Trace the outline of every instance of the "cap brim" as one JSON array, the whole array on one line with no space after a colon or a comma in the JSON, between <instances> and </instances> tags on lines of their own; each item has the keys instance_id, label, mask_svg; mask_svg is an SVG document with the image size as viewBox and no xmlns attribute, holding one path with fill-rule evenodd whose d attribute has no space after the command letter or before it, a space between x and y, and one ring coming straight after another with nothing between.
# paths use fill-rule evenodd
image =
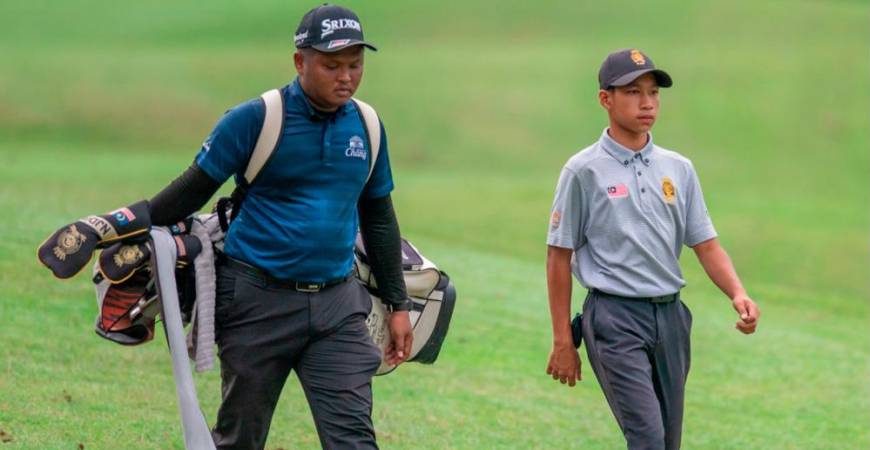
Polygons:
<instances>
[{"instance_id":1,"label":"cap brim","mask_svg":"<svg viewBox=\"0 0 870 450\"><path fill-rule=\"evenodd\" d=\"M665 71L658 69L642 69L628 73L610 83L609 86L616 87L628 85L642 75L649 73L653 73L659 87L667 88L672 86L673 82L670 76Z\"/></svg>"},{"instance_id":2,"label":"cap brim","mask_svg":"<svg viewBox=\"0 0 870 450\"><path fill-rule=\"evenodd\" d=\"M310 47L321 52L330 53L337 52L346 48L354 46L361 45L373 51L377 51L377 48L371 44L364 41L351 39L340 39L314 45Z\"/></svg>"}]
</instances>

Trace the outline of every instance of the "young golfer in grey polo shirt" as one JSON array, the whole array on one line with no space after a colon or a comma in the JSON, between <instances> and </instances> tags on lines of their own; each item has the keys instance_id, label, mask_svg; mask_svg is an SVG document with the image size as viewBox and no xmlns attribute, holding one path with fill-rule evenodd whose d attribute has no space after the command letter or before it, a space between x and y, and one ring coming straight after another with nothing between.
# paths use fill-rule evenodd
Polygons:
<instances>
[{"instance_id":1,"label":"young golfer in grey polo shirt","mask_svg":"<svg viewBox=\"0 0 870 450\"><path fill-rule=\"evenodd\" d=\"M690 364L691 313L678 294L685 283L678 263L683 244L692 248L712 281L730 298L739 318L735 327L746 335L755 332L760 311L744 290L729 258L720 245L705 204L698 178L689 159L654 144L650 132L659 108L659 88L672 86L672 79L639 50L629 49L611 53L599 69L599 101L609 115L609 125L597 142L572 157L562 169L553 203L548 238L547 276L554 340L546 372L556 380L572 386L581 378L580 361L572 337L570 318L571 272L589 292L583 305L582 334L591 364L630 449L676 449L680 447L685 384Z\"/></svg>"}]
</instances>

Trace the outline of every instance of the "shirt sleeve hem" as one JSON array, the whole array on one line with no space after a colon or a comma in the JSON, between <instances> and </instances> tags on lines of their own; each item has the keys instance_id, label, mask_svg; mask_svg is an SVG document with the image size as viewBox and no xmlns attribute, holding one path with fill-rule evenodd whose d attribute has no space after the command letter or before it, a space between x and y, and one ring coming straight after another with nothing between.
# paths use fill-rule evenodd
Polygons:
<instances>
[{"instance_id":1,"label":"shirt sleeve hem","mask_svg":"<svg viewBox=\"0 0 870 450\"><path fill-rule=\"evenodd\" d=\"M230 175L223 176L210 160L206 158L197 158L196 164L210 177L217 182L222 183L228 179Z\"/></svg>"},{"instance_id":2,"label":"shirt sleeve hem","mask_svg":"<svg viewBox=\"0 0 870 450\"><path fill-rule=\"evenodd\" d=\"M377 189L370 189L365 191L363 195L364 198L371 199L384 197L392 192L394 188L391 182L389 185L384 186Z\"/></svg>"},{"instance_id":3,"label":"shirt sleeve hem","mask_svg":"<svg viewBox=\"0 0 870 450\"><path fill-rule=\"evenodd\" d=\"M547 241L547 245L561 248L572 249L572 251L575 247L574 244L574 240L568 237L561 236L557 235L549 235Z\"/></svg>"},{"instance_id":4,"label":"shirt sleeve hem","mask_svg":"<svg viewBox=\"0 0 870 450\"><path fill-rule=\"evenodd\" d=\"M686 246L692 247L696 245L706 241L717 237L718 235L714 228L710 226L704 229L694 233L686 238Z\"/></svg>"}]
</instances>

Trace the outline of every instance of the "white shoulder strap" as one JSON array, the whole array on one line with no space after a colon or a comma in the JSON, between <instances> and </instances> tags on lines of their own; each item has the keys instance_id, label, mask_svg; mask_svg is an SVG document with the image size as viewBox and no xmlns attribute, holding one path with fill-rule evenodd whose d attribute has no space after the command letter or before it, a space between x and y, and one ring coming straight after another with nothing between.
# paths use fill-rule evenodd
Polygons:
<instances>
[{"instance_id":1,"label":"white shoulder strap","mask_svg":"<svg viewBox=\"0 0 870 450\"><path fill-rule=\"evenodd\" d=\"M356 98L353 99L359 110L363 119L371 148L370 154L371 156L369 164L369 173L366 179L367 183L373 172L379 153L381 139L380 126L380 121L374 108L368 104Z\"/></svg>"},{"instance_id":2,"label":"white shoulder strap","mask_svg":"<svg viewBox=\"0 0 870 450\"><path fill-rule=\"evenodd\" d=\"M245 172L244 177L248 184L251 184L277 147L283 129L284 113L284 108L283 97L280 90L274 89L261 94L265 107L265 119L252 154Z\"/></svg>"}]
</instances>

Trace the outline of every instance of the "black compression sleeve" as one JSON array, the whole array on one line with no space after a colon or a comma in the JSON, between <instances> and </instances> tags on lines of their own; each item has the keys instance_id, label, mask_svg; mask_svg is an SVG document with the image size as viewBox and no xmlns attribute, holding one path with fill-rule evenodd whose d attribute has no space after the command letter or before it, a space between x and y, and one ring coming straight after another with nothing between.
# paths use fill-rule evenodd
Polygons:
<instances>
[{"instance_id":1,"label":"black compression sleeve","mask_svg":"<svg viewBox=\"0 0 870 450\"><path fill-rule=\"evenodd\" d=\"M363 240L370 265L378 286L378 290L384 303L400 309L406 309L411 304L408 299L402 271L401 240L398 223L390 196L373 199L360 199L359 204L360 226Z\"/></svg>"},{"instance_id":2,"label":"black compression sleeve","mask_svg":"<svg viewBox=\"0 0 870 450\"><path fill-rule=\"evenodd\" d=\"M188 169L150 200L151 221L153 225L172 225L182 220L191 214L199 210L214 194L220 188L220 184L207 174L194 162Z\"/></svg>"}]
</instances>

